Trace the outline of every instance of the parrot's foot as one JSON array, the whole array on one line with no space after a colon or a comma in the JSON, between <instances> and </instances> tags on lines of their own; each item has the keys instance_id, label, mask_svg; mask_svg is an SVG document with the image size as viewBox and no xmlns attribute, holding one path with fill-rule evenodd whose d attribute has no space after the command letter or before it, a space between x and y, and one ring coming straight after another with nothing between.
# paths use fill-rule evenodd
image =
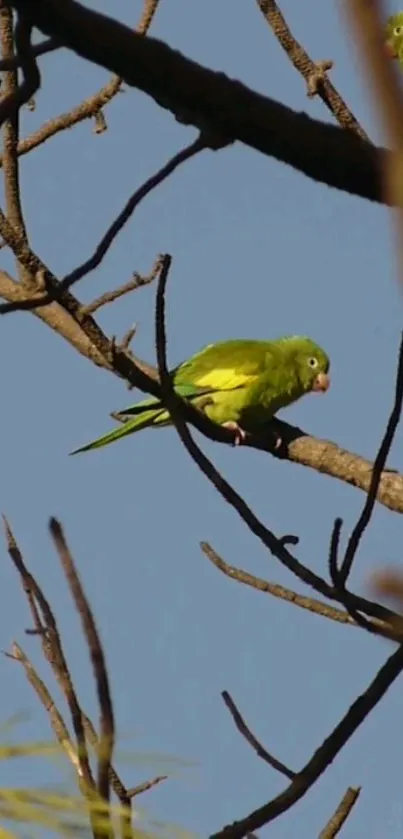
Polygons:
<instances>
[{"instance_id":1,"label":"parrot's foot","mask_svg":"<svg viewBox=\"0 0 403 839\"><path fill-rule=\"evenodd\" d=\"M229 421L224 423L223 422L223 427L227 428L235 432L234 445L239 445L245 441L247 435L245 431L234 421Z\"/></svg>"}]
</instances>

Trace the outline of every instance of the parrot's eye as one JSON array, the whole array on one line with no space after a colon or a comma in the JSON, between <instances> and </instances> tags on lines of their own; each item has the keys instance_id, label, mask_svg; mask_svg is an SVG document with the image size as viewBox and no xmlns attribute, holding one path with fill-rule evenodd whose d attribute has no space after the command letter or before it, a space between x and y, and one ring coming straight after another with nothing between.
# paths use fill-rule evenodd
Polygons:
<instances>
[{"instance_id":1,"label":"parrot's eye","mask_svg":"<svg viewBox=\"0 0 403 839\"><path fill-rule=\"evenodd\" d=\"M315 368L318 366L318 361L316 357L311 357L308 359L308 363L310 367Z\"/></svg>"},{"instance_id":2,"label":"parrot's eye","mask_svg":"<svg viewBox=\"0 0 403 839\"><path fill-rule=\"evenodd\" d=\"M393 31L394 36L395 36L399 37L402 32L402 26L396 26Z\"/></svg>"}]
</instances>

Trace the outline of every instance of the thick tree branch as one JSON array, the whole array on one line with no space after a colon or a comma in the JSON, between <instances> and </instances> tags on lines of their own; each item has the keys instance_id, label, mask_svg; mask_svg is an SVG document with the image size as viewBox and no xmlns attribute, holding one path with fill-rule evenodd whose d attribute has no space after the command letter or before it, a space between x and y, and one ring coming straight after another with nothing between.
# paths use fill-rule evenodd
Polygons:
<instances>
[{"instance_id":1,"label":"thick tree branch","mask_svg":"<svg viewBox=\"0 0 403 839\"><path fill-rule=\"evenodd\" d=\"M203 131L207 129L231 141L236 140L292 166L317 181L374 201L385 202L381 187L383 169L387 155L384 150L375 148L350 131L312 119L253 91L222 73L210 70L185 57L162 42L139 35L113 19L84 7L74 0L59 3L54 0L11 0L11 6L28 15L35 26L85 58L114 72L128 84L151 96L161 106L171 111L179 121L194 125Z\"/></svg>"}]
</instances>

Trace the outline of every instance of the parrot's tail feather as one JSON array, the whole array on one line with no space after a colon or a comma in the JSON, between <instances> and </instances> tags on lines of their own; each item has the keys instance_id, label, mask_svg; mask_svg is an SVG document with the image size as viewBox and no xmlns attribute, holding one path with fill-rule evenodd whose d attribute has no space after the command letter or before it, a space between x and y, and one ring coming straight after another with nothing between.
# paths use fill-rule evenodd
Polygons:
<instances>
[{"instance_id":1,"label":"parrot's tail feather","mask_svg":"<svg viewBox=\"0 0 403 839\"><path fill-rule=\"evenodd\" d=\"M151 410L151 409L146 410L143 408L142 412L137 415L134 419L128 421L99 438L71 452L71 455L101 448L124 437L134 433L139 430L156 425L158 426L169 425L170 421L167 411L163 408Z\"/></svg>"}]
</instances>

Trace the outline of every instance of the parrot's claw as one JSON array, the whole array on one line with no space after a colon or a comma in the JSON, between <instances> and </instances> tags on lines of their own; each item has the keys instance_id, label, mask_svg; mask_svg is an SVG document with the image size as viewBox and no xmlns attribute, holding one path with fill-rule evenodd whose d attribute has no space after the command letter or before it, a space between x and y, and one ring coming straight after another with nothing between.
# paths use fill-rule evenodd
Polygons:
<instances>
[{"instance_id":1,"label":"parrot's claw","mask_svg":"<svg viewBox=\"0 0 403 839\"><path fill-rule=\"evenodd\" d=\"M245 430L240 427L237 422L231 421L223 423L223 427L224 427L235 432L234 444L235 446L239 445L244 442L247 436Z\"/></svg>"},{"instance_id":2,"label":"parrot's claw","mask_svg":"<svg viewBox=\"0 0 403 839\"><path fill-rule=\"evenodd\" d=\"M281 448L283 444L283 440L281 436L277 434L277 438L274 446L274 450L277 451Z\"/></svg>"}]
</instances>

